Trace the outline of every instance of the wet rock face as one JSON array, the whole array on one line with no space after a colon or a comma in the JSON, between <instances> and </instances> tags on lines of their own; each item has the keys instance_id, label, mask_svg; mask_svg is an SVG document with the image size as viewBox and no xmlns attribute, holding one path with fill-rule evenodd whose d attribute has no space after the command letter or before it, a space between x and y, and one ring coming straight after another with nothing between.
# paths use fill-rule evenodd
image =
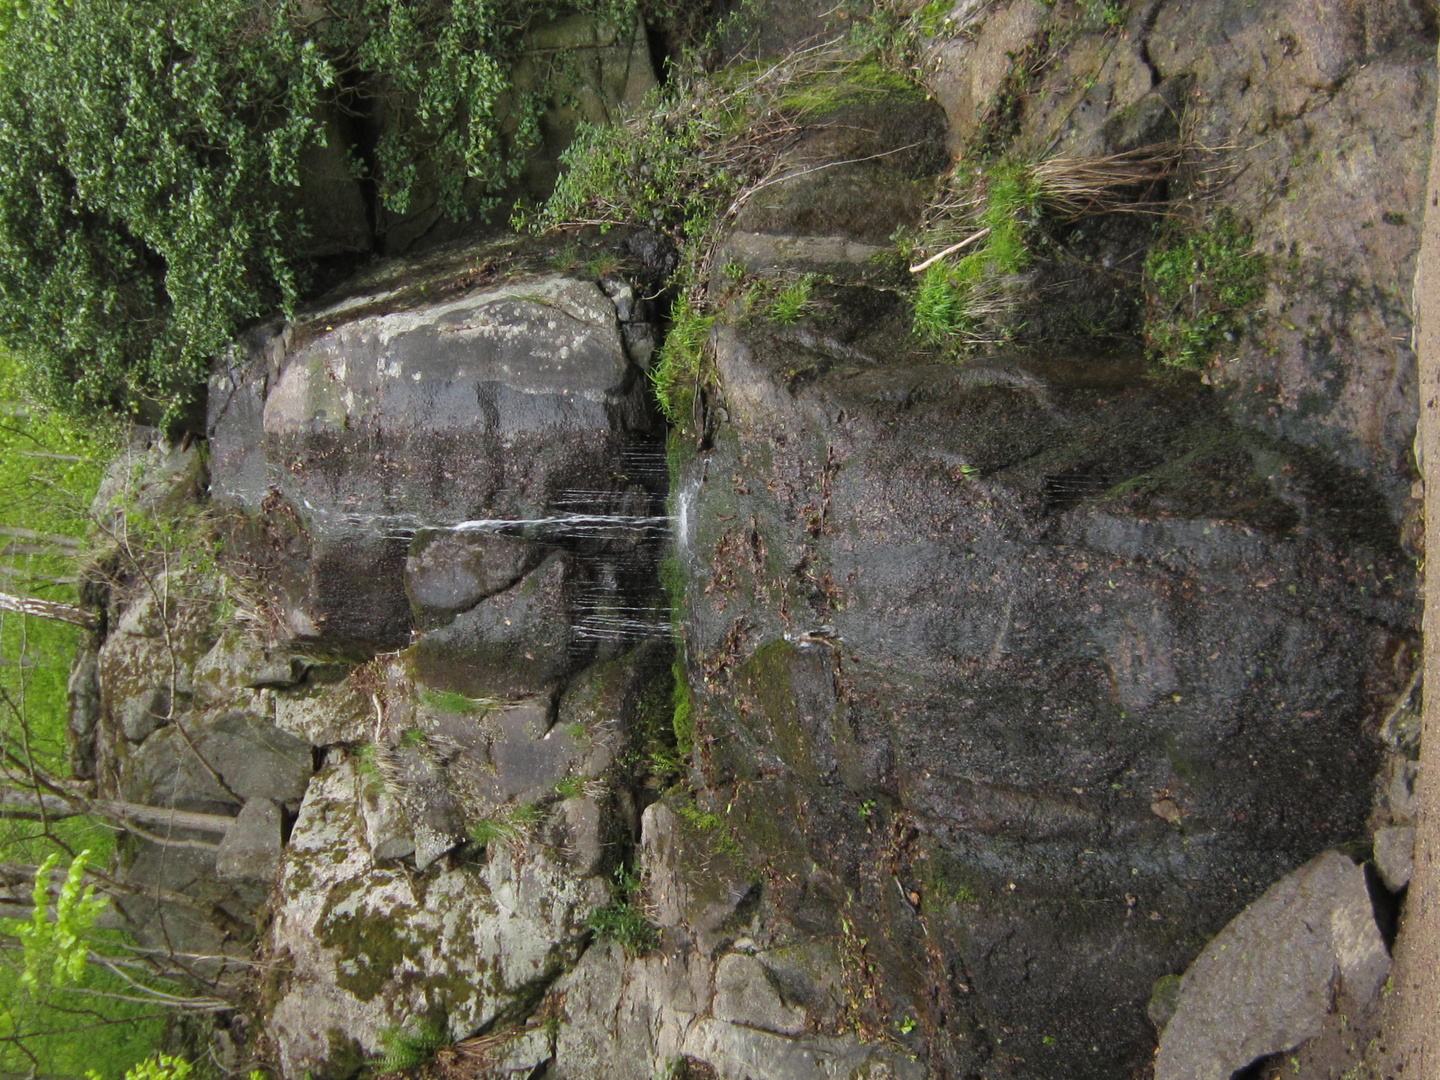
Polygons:
<instances>
[{"instance_id":1,"label":"wet rock face","mask_svg":"<svg viewBox=\"0 0 1440 1080\"><path fill-rule=\"evenodd\" d=\"M801 330L733 320L716 333L727 415L712 452L692 462L677 495L690 582L685 632L696 703L696 767L717 804L746 807L738 841L765 868L762 922L773 940L843 939L847 922L880 973L866 1023L912 1010L947 1067L965 1073L985 1056L1059 1076L1116 1076L1121 1061L1142 1062L1154 1043L1142 1009L1153 979L1178 966L1258 890L1323 848L1362 834L1379 747L1367 724L1400 686L1390 661L1412 638L1413 567L1396 546L1382 496L1362 480L1298 448L1235 429L1195 391L1147 384L1131 368L1018 357L956 368L900 352L881 299L836 292Z\"/></svg>"},{"instance_id":2,"label":"wet rock face","mask_svg":"<svg viewBox=\"0 0 1440 1080\"><path fill-rule=\"evenodd\" d=\"M296 637L359 649L400 646L410 639L412 603L419 628L429 631L515 584L544 557L525 537L493 535L512 523L575 515L651 514L656 434L642 373L628 354L615 304L598 282L535 268L497 268L498 261L521 259L502 243L413 264L395 264L292 327L255 332L245 355L217 374L211 397L217 497L262 512L272 522L285 506L301 541L288 571L288 620ZM472 532L446 537L445 531L463 522ZM637 318L633 299L624 318Z\"/></svg>"}]
</instances>

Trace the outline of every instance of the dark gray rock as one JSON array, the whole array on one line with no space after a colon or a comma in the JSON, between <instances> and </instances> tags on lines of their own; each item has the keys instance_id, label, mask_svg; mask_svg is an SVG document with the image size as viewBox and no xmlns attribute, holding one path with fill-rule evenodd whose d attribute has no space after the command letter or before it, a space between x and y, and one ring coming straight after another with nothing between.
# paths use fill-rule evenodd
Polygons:
<instances>
[{"instance_id":1,"label":"dark gray rock","mask_svg":"<svg viewBox=\"0 0 1440 1080\"><path fill-rule=\"evenodd\" d=\"M729 953L720 959L715 971L715 996L711 1011L716 1019L778 1034L795 1035L805 1031L806 1011L784 1002L772 976L756 956L740 953Z\"/></svg>"},{"instance_id":2,"label":"dark gray rock","mask_svg":"<svg viewBox=\"0 0 1440 1080\"><path fill-rule=\"evenodd\" d=\"M94 648L84 648L77 653L66 686L67 708L67 741L69 749L71 773L76 779L92 779L95 774L96 729L102 713L101 693L98 678L98 654Z\"/></svg>"},{"instance_id":3,"label":"dark gray rock","mask_svg":"<svg viewBox=\"0 0 1440 1080\"><path fill-rule=\"evenodd\" d=\"M541 692L584 664L594 647L578 638L573 629L586 569L568 552L554 552L517 584L456 616L449 624L425 635L413 649L417 674L428 685L472 696L508 699Z\"/></svg>"},{"instance_id":4,"label":"dark gray rock","mask_svg":"<svg viewBox=\"0 0 1440 1080\"><path fill-rule=\"evenodd\" d=\"M314 768L310 745L249 713L232 710L211 723L198 725L190 714L148 738L130 761L124 787L129 801L208 813L234 813L249 798L266 798L293 808L298 806Z\"/></svg>"},{"instance_id":5,"label":"dark gray rock","mask_svg":"<svg viewBox=\"0 0 1440 1080\"><path fill-rule=\"evenodd\" d=\"M1377 830L1373 843L1375 865L1388 889L1393 892L1398 892L1409 884L1414 868L1415 830L1414 825L1398 825Z\"/></svg>"},{"instance_id":6,"label":"dark gray rock","mask_svg":"<svg viewBox=\"0 0 1440 1080\"><path fill-rule=\"evenodd\" d=\"M385 264L292 326L250 333L239 354L215 368L209 421L218 501L257 510L268 507L255 554L271 556L292 634L364 657L373 649L401 647L411 639L411 603L405 592L408 545L419 532L408 574L422 628L430 629L522 575L538 558L495 534L540 519L563 523L570 514L629 514L638 489L643 505L651 498L637 474L660 476L658 458L640 468L655 422L641 370L629 359L613 301L593 282L536 270L537 254L517 239L452 251L423 262Z\"/></svg>"},{"instance_id":7,"label":"dark gray rock","mask_svg":"<svg viewBox=\"0 0 1440 1080\"><path fill-rule=\"evenodd\" d=\"M126 739L134 743L141 743L153 732L165 724L170 719L171 705L169 690L165 687L150 687L127 699L120 707L119 716L122 731Z\"/></svg>"},{"instance_id":8,"label":"dark gray rock","mask_svg":"<svg viewBox=\"0 0 1440 1080\"><path fill-rule=\"evenodd\" d=\"M450 623L456 614L472 609L479 601L512 587L547 555L546 546L524 538L482 531L423 530L411 541L406 562L406 588L418 628L429 631Z\"/></svg>"},{"instance_id":9,"label":"dark gray rock","mask_svg":"<svg viewBox=\"0 0 1440 1080\"><path fill-rule=\"evenodd\" d=\"M1389 958L1374 919L1362 869L1340 854L1328 851L1273 885L1212 940L1184 976L1174 1016L1164 1029L1155 1063L1155 1080L1224 1080L1261 1057L1291 1049L1318 1034L1339 985L1362 1007L1377 994L1389 968Z\"/></svg>"},{"instance_id":10,"label":"dark gray rock","mask_svg":"<svg viewBox=\"0 0 1440 1080\"><path fill-rule=\"evenodd\" d=\"M221 842L216 857L216 872L220 880L229 882L269 884L274 881L281 864L281 835L282 817L280 807L270 799L260 797L247 800Z\"/></svg>"},{"instance_id":11,"label":"dark gray rock","mask_svg":"<svg viewBox=\"0 0 1440 1080\"><path fill-rule=\"evenodd\" d=\"M738 214L714 264L732 260L755 272L802 269L840 274L863 272L865 263L890 250L890 237L898 228L914 226L934 189L935 177L947 164L943 112L920 92L861 87L848 97L841 82L833 105L804 119L802 132L780 168L791 177L767 186L764 197L749 201ZM813 168L815 162L829 162L824 169Z\"/></svg>"},{"instance_id":12,"label":"dark gray rock","mask_svg":"<svg viewBox=\"0 0 1440 1080\"><path fill-rule=\"evenodd\" d=\"M199 748L214 769L220 773L229 789L243 800L267 798L292 810L297 809L314 769L311 745L248 713L235 711L226 714L205 731L199 742Z\"/></svg>"}]
</instances>

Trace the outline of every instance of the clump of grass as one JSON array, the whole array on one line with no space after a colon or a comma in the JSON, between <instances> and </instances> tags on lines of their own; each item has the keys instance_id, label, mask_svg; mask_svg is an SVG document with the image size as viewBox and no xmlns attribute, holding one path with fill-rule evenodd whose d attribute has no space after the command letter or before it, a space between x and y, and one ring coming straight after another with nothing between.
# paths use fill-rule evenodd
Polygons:
<instances>
[{"instance_id":1,"label":"clump of grass","mask_svg":"<svg viewBox=\"0 0 1440 1080\"><path fill-rule=\"evenodd\" d=\"M584 792L585 782L582 778L575 776L566 776L554 785L555 794L562 800L566 800L578 797Z\"/></svg>"},{"instance_id":2,"label":"clump of grass","mask_svg":"<svg viewBox=\"0 0 1440 1080\"><path fill-rule=\"evenodd\" d=\"M812 292L816 279L815 274L806 274L780 289L765 308L765 315L774 322L788 325L795 323L810 305Z\"/></svg>"},{"instance_id":3,"label":"clump of grass","mask_svg":"<svg viewBox=\"0 0 1440 1080\"><path fill-rule=\"evenodd\" d=\"M911 266L912 273L920 274L914 299L914 330L921 339L938 346L963 348L1004 338L1009 303L1005 281L1028 266L1043 219L1070 220L1097 213L1153 211L1154 206L1144 198L1147 189L1172 174L1179 157L1179 147L1167 144L1100 158L1053 158L1038 162L1001 162L983 169L958 169L926 214L919 241L911 253L936 252Z\"/></svg>"},{"instance_id":4,"label":"clump of grass","mask_svg":"<svg viewBox=\"0 0 1440 1080\"><path fill-rule=\"evenodd\" d=\"M846 60L836 42L800 50L764 64L732 64L718 74L681 66L666 85L617 127L582 125L562 158L564 172L547 204L538 213L517 213L511 224L540 232L589 226L641 225L667 235L681 252L670 328L650 376L658 404L671 424L693 423L697 391L713 376L705 361L714 303L707 291L717 245L725 229L753 193L780 176L782 156L806 118L856 93L913 86L873 61ZM737 263L729 272L744 276Z\"/></svg>"},{"instance_id":5,"label":"clump of grass","mask_svg":"<svg viewBox=\"0 0 1440 1080\"><path fill-rule=\"evenodd\" d=\"M429 1063L440 1049L450 1041L444 1025L437 1021L427 1019L410 1026L398 1026L386 1028L379 1033L379 1040L382 1047L381 1065L386 1072L397 1072L416 1068Z\"/></svg>"},{"instance_id":6,"label":"clump of grass","mask_svg":"<svg viewBox=\"0 0 1440 1080\"><path fill-rule=\"evenodd\" d=\"M494 709L510 707L517 702L498 698L486 697L471 697L454 691L425 688L421 694L421 702L438 711L469 715L479 712L486 712Z\"/></svg>"},{"instance_id":7,"label":"clump of grass","mask_svg":"<svg viewBox=\"0 0 1440 1080\"><path fill-rule=\"evenodd\" d=\"M1265 259L1255 251L1250 231L1224 211L1202 225L1171 224L1146 256L1144 271L1146 302L1144 337L1151 358L1163 365L1178 370L1199 370L1227 344L1236 340L1248 319L1247 310L1263 296Z\"/></svg>"},{"instance_id":8,"label":"clump of grass","mask_svg":"<svg viewBox=\"0 0 1440 1080\"><path fill-rule=\"evenodd\" d=\"M487 848L497 843L516 841L523 837L541 818L543 811L537 804L525 803L512 808L505 813L473 822L466 830L470 840L476 847Z\"/></svg>"}]
</instances>

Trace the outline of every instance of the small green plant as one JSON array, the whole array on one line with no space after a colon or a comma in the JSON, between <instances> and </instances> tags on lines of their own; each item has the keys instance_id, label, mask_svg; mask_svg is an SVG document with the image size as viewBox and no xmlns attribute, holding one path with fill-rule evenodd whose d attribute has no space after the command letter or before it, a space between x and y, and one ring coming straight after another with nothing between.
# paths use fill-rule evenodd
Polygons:
<instances>
[{"instance_id":1,"label":"small green plant","mask_svg":"<svg viewBox=\"0 0 1440 1080\"><path fill-rule=\"evenodd\" d=\"M585 784L581 778L576 776L566 776L556 783L554 790L557 796L563 800L575 798L583 793Z\"/></svg>"},{"instance_id":2,"label":"small green plant","mask_svg":"<svg viewBox=\"0 0 1440 1080\"><path fill-rule=\"evenodd\" d=\"M1183 370L1199 370L1229 344L1235 342L1248 320L1248 310L1263 296L1265 259L1254 250L1251 233L1231 215L1223 212L1203 226L1169 226L1147 256L1144 268L1146 298L1145 341L1152 358L1167 367Z\"/></svg>"},{"instance_id":3,"label":"small green plant","mask_svg":"<svg viewBox=\"0 0 1440 1080\"><path fill-rule=\"evenodd\" d=\"M639 888L639 881L630 870L622 866L616 869L613 875L617 898L608 905L593 909L585 922L598 937L615 941L632 955L642 954L659 945L659 931L648 921L636 898Z\"/></svg>"},{"instance_id":4,"label":"small green plant","mask_svg":"<svg viewBox=\"0 0 1440 1080\"><path fill-rule=\"evenodd\" d=\"M918 11L914 17L915 24L920 33L927 37L934 37L942 28L947 17L955 6L954 0L932 0Z\"/></svg>"},{"instance_id":5,"label":"small green plant","mask_svg":"<svg viewBox=\"0 0 1440 1080\"><path fill-rule=\"evenodd\" d=\"M877 806L876 800L872 799L867 799L862 802L859 808L859 815L862 820L866 820L874 813Z\"/></svg>"},{"instance_id":6,"label":"small green plant","mask_svg":"<svg viewBox=\"0 0 1440 1080\"><path fill-rule=\"evenodd\" d=\"M416 727L406 728L401 734L400 741L402 746L417 748L425 744L427 740L426 732L422 728Z\"/></svg>"},{"instance_id":7,"label":"small green plant","mask_svg":"<svg viewBox=\"0 0 1440 1080\"><path fill-rule=\"evenodd\" d=\"M902 1034L908 1034L914 1030L917 1026L917 1022L913 1017L907 1016L896 1025L898 1031Z\"/></svg>"},{"instance_id":8,"label":"small green plant","mask_svg":"<svg viewBox=\"0 0 1440 1080\"><path fill-rule=\"evenodd\" d=\"M816 278L815 274L807 274L782 288L771 300L765 309L766 316L774 322L788 325L793 324L810 305L811 295Z\"/></svg>"},{"instance_id":9,"label":"small green plant","mask_svg":"<svg viewBox=\"0 0 1440 1080\"><path fill-rule=\"evenodd\" d=\"M1099 25L1111 30L1122 28L1126 19L1124 4L1115 0L1080 0L1087 21L1094 25Z\"/></svg>"},{"instance_id":10,"label":"small green plant","mask_svg":"<svg viewBox=\"0 0 1440 1080\"><path fill-rule=\"evenodd\" d=\"M381 774L379 765L380 753L376 746L373 742L366 742L357 746L354 751L359 773L365 778L379 778Z\"/></svg>"},{"instance_id":11,"label":"small green plant","mask_svg":"<svg viewBox=\"0 0 1440 1080\"><path fill-rule=\"evenodd\" d=\"M423 1019L409 1026L388 1027L378 1034L382 1050L381 1064L386 1072L397 1072L416 1068L430 1062L438 1050L450 1042L444 1024L430 1019Z\"/></svg>"}]
</instances>

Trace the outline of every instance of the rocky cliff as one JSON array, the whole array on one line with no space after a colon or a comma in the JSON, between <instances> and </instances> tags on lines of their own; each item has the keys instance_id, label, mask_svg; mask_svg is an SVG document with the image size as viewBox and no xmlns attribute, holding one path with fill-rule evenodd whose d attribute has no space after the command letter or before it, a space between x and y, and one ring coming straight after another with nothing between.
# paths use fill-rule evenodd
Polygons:
<instances>
[{"instance_id":1,"label":"rocky cliff","mask_svg":"<svg viewBox=\"0 0 1440 1080\"><path fill-rule=\"evenodd\" d=\"M1328 1013L1365 1006L1380 986L1414 801L1418 475L1412 449L1417 408L1409 310L1434 100L1433 18L1409 4L962 3L925 16L911 53L926 89L838 95L807 112L772 181L731 220L714 263L710 359L691 422L668 430L648 391L673 249L655 233L621 230L558 241L496 235L377 265L295 317L255 327L211 379L207 451L139 447L153 505L208 499L231 588L215 592L208 564L116 578L97 660L76 667L77 734L97 747L99 784L131 800L235 820L175 860L158 840L136 843L128 873L205 900L210 917L160 903L135 914L157 941L185 920L190 952L265 956L261 1045L284 1077L343 1080L402 1039L446 1045L437 1066L487 1077L1045 1077L1221 1076L1317 1035ZM958 157L1101 158L1168 140L1191 150L1152 201L1243 218L1265 258L1262 297L1227 345L1191 377L1158 377L1138 342L1154 216L1100 215L1071 222L1009 291L1015 322L1007 344L962 362L911 333L910 275L890 237L920 224L937 182ZM825 29L824 5L775 3L755 48L778 53ZM802 277L811 291L792 314L754 302L756 285ZM1271 1012L1220 1007L1241 986L1279 1002Z\"/></svg>"}]
</instances>

